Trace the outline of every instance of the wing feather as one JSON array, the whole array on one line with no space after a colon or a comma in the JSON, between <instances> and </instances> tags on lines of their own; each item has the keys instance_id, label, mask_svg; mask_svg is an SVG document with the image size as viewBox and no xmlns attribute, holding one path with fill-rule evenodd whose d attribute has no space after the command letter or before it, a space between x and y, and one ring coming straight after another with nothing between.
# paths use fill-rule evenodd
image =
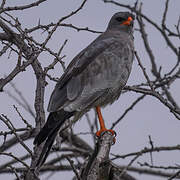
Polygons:
<instances>
[{"instance_id":1,"label":"wing feather","mask_svg":"<svg viewBox=\"0 0 180 180\"><path fill-rule=\"evenodd\" d=\"M133 49L125 42L113 41L115 42L95 58L96 59L87 66L82 73L78 75L75 79L74 84L78 79L79 85L81 90L79 96L67 106L66 105L65 110L70 111L77 110L82 111L93 106L99 105L103 105L111 103L118 98L122 89L125 85L129 76L131 69L133 58Z\"/></svg>"},{"instance_id":2,"label":"wing feather","mask_svg":"<svg viewBox=\"0 0 180 180\"><path fill-rule=\"evenodd\" d=\"M101 38L102 36L101 34L98 38L76 56L69 65L57 84L50 98L48 109L49 112L52 112L56 111L64 105L68 101L75 99L82 90L82 86L81 86L79 77L77 76L80 74L86 69L88 65L92 63L96 58L98 56L103 52L114 42L114 38L106 38L108 39Z\"/></svg>"}]
</instances>

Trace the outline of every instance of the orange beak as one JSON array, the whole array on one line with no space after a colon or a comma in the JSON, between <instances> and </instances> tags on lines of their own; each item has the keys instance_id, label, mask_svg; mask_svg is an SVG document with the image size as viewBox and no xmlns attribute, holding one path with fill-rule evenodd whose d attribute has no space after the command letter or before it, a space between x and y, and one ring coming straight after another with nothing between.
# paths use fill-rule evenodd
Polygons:
<instances>
[{"instance_id":1,"label":"orange beak","mask_svg":"<svg viewBox=\"0 0 180 180\"><path fill-rule=\"evenodd\" d=\"M133 21L132 17L129 16L127 20L122 23L122 25L130 25L131 23L131 21Z\"/></svg>"}]
</instances>

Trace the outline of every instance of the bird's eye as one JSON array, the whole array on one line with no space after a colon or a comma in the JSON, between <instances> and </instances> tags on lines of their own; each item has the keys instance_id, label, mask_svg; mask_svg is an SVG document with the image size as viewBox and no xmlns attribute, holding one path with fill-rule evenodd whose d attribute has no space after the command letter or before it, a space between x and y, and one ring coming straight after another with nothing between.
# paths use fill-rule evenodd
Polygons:
<instances>
[{"instance_id":1,"label":"bird's eye","mask_svg":"<svg viewBox=\"0 0 180 180\"><path fill-rule=\"evenodd\" d=\"M118 17L115 19L119 22L125 21L125 18L119 17Z\"/></svg>"}]
</instances>

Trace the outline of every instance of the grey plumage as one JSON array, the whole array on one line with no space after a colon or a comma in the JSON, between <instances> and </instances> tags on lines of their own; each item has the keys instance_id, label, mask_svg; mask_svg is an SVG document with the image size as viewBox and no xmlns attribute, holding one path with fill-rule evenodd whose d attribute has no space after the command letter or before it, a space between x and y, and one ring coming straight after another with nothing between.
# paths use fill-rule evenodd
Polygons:
<instances>
[{"instance_id":1,"label":"grey plumage","mask_svg":"<svg viewBox=\"0 0 180 180\"><path fill-rule=\"evenodd\" d=\"M34 142L38 145L42 143L45 139L47 145L48 136L51 135L47 131L47 127L51 127L48 130L56 129L56 134L62 123L54 123L50 122L55 118L57 122L65 121L65 119L71 117L69 116L75 115L76 120L86 112L90 109L97 106L105 106L114 102L120 95L122 89L125 85L127 81L130 74L134 55L133 36L133 21L128 25L121 24L129 18L127 17L132 17L134 20L134 16L128 12L119 12L114 15L111 19L108 26L107 30L103 33L94 41L86 48L77 55L71 62L57 84L51 96L48 107L48 110L50 113L47 123L36 138ZM61 112L59 117L52 115L55 112ZM54 138L51 143L49 143L51 147L54 140ZM44 149L49 149L49 147L44 147ZM45 157L46 160L47 153Z\"/></svg>"}]
</instances>

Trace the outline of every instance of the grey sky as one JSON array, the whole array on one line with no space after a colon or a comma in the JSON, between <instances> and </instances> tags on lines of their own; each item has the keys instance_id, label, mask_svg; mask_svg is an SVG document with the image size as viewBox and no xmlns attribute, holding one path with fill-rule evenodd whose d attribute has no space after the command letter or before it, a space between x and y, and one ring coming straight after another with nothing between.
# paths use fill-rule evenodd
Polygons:
<instances>
[{"instance_id":1,"label":"grey sky","mask_svg":"<svg viewBox=\"0 0 180 180\"><path fill-rule=\"evenodd\" d=\"M179 144L180 130L180 122L170 113L168 108L166 107L156 99L152 97L147 97L142 101L116 126L115 130L117 133L117 143L112 147L111 152L117 154L125 154L131 152L138 151L146 147L150 147L148 141L148 135L151 135L153 141L155 146L166 146ZM23 28L28 28L37 25L40 18L41 24L47 24L51 22L56 22L60 17L68 14L80 5L81 0L65 0L61 1L55 0L46 2L39 7L26 11L14 11L12 14L16 16L22 22ZM115 12L128 10L109 4L105 4L100 0L89 0L84 8L76 15L65 21L65 23L71 23L80 27L88 27L95 30L104 31L110 18ZM78 32L68 27L61 27L53 36L47 46L56 51L63 43L66 38L68 42L64 49L62 54L66 56L65 61L67 66L74 56L84 48L98 36L97 34L82 31ZM149 25L147 27L148 37L152 46L151 46L156 57L157 64L162 66L164 71L171 68L177 61L174 56L166 45L158 32ZM129 106L140 94L132 93L123 94L117 102L103 109L103 114L107 127L111 127L112 122L116 121ZM27 70L15 78L13 82L26 97L29 103L33 106L35 83L35 78L31 73L31 68L27 68ZM13 120L13 123L17 126L21 124L18 116L14 110L12 105L16 104L26 119L34 125L34 119L28 114L15 102L5 94L0 92L0 113L7 114L9 118ZM165 0L151 1L143 0L143 11L150 17L157 22L161 21L162 14ZM168 153L153 153L154 164L161 165L180 163L180 152L174 152ZM139 55L143 64L146 68L150 75L150 63L145 51L139 34L135 31L135 47ZM177 21L180 11L180 0L175 0L170 2L167 23L172 28ZM0 59L0 77L10 73L16 63L16 59L13 58L13 51L9 59L4 54ZM128 81L128 85L137 84L141 82L146 82L142 71L139 67L135 59L133 66L131 75ZM89 131L88 127L83 118L73 126L76 133ZM45 96L45 110L46 110L49 98L55 84L46 79L50 82L46 89ZM180 102L180 88L178 80L172 87L173 96ZM41 62L45 67L54 59L46 53L40 56ZM161 180L159 178L131 173L140 180ZM61 175L69 180L72 174L66 173L58 173L52 176L51 180L57 180ZM63 71L59 64L55 69L51 71L51 75L59 77ZM46 33L33 33L33 39L42 40ZM16 2L12 1L7 2L12 6L24 4L28 1L16 0ZM137 160L142 162L150 162L150 155L148 154ZM122 165L127 164L131 159L117 160L116 163ZM129 0L116 1L132 5L134 1ZM86 134L81 137L87 141L91 141L91 137ZM20 155L24 149L19 147L14 153ZM12 179L7 175L0 175L0 178ZM9 84L4 89L13 92ZM0 122L1 131L6 127ZM32 142L27 142L32 149ZM6 160L0 157L0 162ZM137 166L137 163L132 164ZM89 114L93 116L92 112ZM179 46L179 42L176 42Z\"/></svg>"}]
</instances>

